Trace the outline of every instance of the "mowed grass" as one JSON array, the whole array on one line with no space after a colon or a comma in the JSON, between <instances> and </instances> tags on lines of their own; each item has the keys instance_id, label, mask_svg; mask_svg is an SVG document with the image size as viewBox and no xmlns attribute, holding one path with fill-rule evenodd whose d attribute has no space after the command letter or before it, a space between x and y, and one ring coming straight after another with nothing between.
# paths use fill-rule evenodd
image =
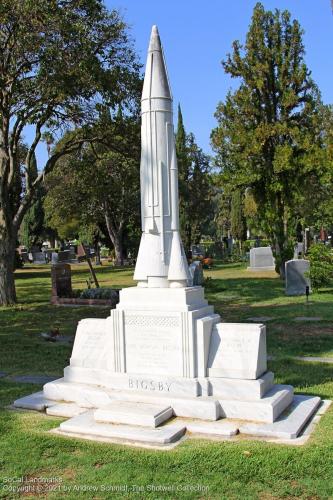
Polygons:
<instances>
[{"instance_id":1,"label":"mowed grass","mask_svg":"<svg viewBox=\"0 0 333 500\"><path fill-rule=\"evenodd\" d=\"M48 343L39 336L57 323L62 334L69 337L74 336L77 322L84 317L106 317L109 308L67 307L56 307L49 304L51 289L49 266L28 266L16 273L16 280L19 304L11 309L0 309L0 371L9 375L0 379L0 498L16 498L23 496L57 498L212 498L216 499L333 498L333 408L324 415L308 443L301 447L276 445L258 441L216 442L205 440L187 440L171 451L158 451L65 438L47 433L51 429L56 428L62 420L33 412L8 410L8 406L14 399L41 389L38 385L14 383L10 375L29 374L62 375L62 371L68 362L72 348L70 344ZM283 284L274 273L249 273L243 264L218 265L204 273L207 277L206 296L225 322L245 322L247 318L264 316L272 318L267 323L268 352L275 357L268 365L275 373L277 381L294 385L296 392L319 395L323 398L333 399L333 365L298 361L293 356L333 356L333 289L326 289L312 295L308 305L304 297L289 298L284 295ZM124 287L132 285L132 269L112 269L109 265L98 269L98 277L102 286ZM85 264L73 267L73 288L84 288L90 273ZM322 321L306 322L294 322L295 317L320 317ZM35 482L45 477L45 482Z\"/></svg>"}]
</instances>

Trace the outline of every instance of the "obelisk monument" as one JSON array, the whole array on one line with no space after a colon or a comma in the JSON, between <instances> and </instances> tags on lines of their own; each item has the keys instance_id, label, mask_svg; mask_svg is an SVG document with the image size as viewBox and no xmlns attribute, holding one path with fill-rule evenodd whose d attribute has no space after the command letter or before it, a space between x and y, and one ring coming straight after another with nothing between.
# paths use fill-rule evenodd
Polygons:
<instances>
[{"instance_id":1,"label":"obelisk monument","mask_svg":"<svg viewBox=\"0 0 333 500\"><path fill-rule=\"evenodd\" d=\"M164 288L171 287L186 287L190 278L187 262L179 232L178 174L173 122L172 96L168 79L163 51L157 27L153 25L149 45L141 104L142 121L141 132L142 145L140 174L141 178L141 200L142 236L135 270L134 279L138 281L138 286Z\"/></svg>"}]
</instances>

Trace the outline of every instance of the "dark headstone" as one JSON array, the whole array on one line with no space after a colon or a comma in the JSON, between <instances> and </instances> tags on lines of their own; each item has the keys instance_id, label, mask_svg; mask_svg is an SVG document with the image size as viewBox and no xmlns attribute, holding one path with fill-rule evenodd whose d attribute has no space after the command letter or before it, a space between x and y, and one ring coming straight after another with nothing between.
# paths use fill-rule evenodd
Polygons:
<instances>
[{"instance_id":1,"label":"dark headstone","mask_svg":"<svg viewBox=\"0 0 333 500\"><path fill-rule=\"evenodd\" d=\"M25 251L22 251L21 254L22 261L25 263L28 263L29 261L29 253Z\"/></svg>"},{"instance_id":2,"label":"dark headstone","mask_svg":"<svg viewBox=\"0 0 333 500\"><path fill-rule=\"evenodd\" d=\"M71 268L69 264L63 263L58 263L51 266L52 291L52 296L63 297L71 297L72 295L71 272Z\"/></svg>"},{"instance_id":3,"label":"dark headstone","mask_svg":"<svg viewBox=\"0 0 333 500\"><path fill-rule=\"evenodd\" d=\"M59 251L58 254L58 261L61 262L68 262L70 259L70 252L69 250L65 250L63 251Z\"/></svg>"},{"instance_id":4,"label":"dark headstone","mask_svg":"<svg viewBox=\"0 0 333 500\"><path fill-rule=\"evenodd\" d=\"M306 288L309 287L309 293L310 291L310 279L307 275L310 270L310 262L306 260L302 259L294 259L285 263L286 290L286 295L306 295Z\"/></svg>"}]
</instances>

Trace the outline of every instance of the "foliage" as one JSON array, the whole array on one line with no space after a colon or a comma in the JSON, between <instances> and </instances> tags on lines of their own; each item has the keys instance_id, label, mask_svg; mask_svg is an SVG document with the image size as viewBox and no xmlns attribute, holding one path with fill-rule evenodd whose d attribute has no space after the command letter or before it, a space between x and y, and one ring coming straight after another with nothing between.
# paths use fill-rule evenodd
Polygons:
<instances>
[{"instance_id":1,"label":"foliage","mask_svg":"<svg viewBox=\"0 0 333 500\"><path fill-rule=\"evenodd\" d=\"M43 186L39 186L36 190L34 198L30 207L25 214L23 219L19 238L22 244L28 249L30 249L34 246L42 244L42 238L44 230L44 222L43 197L45 191ZM38 175L37 165L35 153L33 153L30 166L30 174L32 179L35 180Z\"/></svg>"},{"instance_id":2,"label":"foliage","mask_svg":"<svg viewBox=\"0 0 333 500\"><path fill-rule=\"evenodd\" d=\"M98 299L111 300L113 305L116 305L119 301L119 291L111 288L103 287L101 288L93 288L87 289L81 292L80 294L80 298L85 299Z\"/></svg>"},{"instance_id":3,"label":"foliage","mask_svg":"<svg viewBox=\"0 0 333 500\"><path fill-rule=\"evenodd\" d=\"M212 142L217 155L216 161L221 170L221 183L231 189L250 188L256 205L257 215L263 223L265 231L272 241L276 256L284 262L300 215L301 202L307 187L319 184L328 167L328 135L323 124L325 115L329 111L322 104L319 92L304 61L304 50L301 27L296 20L292 21L288 11L266 11L259 2L255 7L244 47L237 40L233 44L233 51L223 63L224 70L241 82L236 92L229 92L224 103L218 105L216 115L218 126L212 133Z\"/></svg>"},{"instance_id":4,"label":"foliage","mask_svg":"<svg viewBox=\"0 0 333 500\"><path fill-rule=\"evenodd\" d=\"M193 134L186 134L183 121L181 110L179 105L178 110L178 123L176 137L176 147L179 177L179 200L180 224L183 241L186 252L189 252L192 244L198 244L203 233L211 218L212 210L212 197L213 193L211 185L210 172L210 160L197 145Z\"/></svg>"},{"instance_id":5,"label":"foliage","mask_svg":"<svg viewBox=\"0 0 333 500\"><path fill-rule=\"evenodd\" d=\"M249 252L251 248L253 248L257 245L258 247L258 242L260 247L266 247L271 246L271 244L270 240L261 238L260 240L256 240L252 239L250 240L246 240L243 244L243 248L245 252Z\"/></svg>"},{"instance_id":6,"label":"foliage","mask_svg":"<svg viewBox=\"0 0 333 500\"><path fill-rule=\"evenodd\" d=\"M333 282L333 252L332 247L327 246L321 243L311 245L311 246L308 252L307 257L310 262L310 274L311 286L316 290Z\"/></svg>"},{"instance_id":7,"label":"foliage","mask_svg":"<svg viewBox=\"0 0 333 500\"><path fill-rule=\"evenodd\" d=\"M87 142L92 143L95 139L90 124L95 119L98 103L104 98L112 108L122 100L131 110L135 104L135 97L138 91L138 64L126 31L126 26L117 11L108 12L100 0L42 0L35 2L28 0L2 0L0 7L0 79L1 83L0 102L0 176L1 180L0 201L0 303L9 304L15 302L15 290L13 276L13 265L17 235L23 217L33 202L46 173L50 172L59 158L68 153L75 151ZM45 165L38 166L38 176L31 175L30 168L31 159L44 136L46 140L50 153ZM34 136L30 144L26 146L26 154L23 163L18 160L18 151L26 125L34 129ZM66 136L52 151L49 147L52 139L61 137L65 130ZM17 189L21 171L24 177L19 195Z\"/></svg>"},{"instance_id":8,"label":"foliage","mask_svg":"<svg viewBox=\"0 0 333 500\"><path fill-rule=\"evenodd\" d=\"M121 264L124 257L124 243L130 239L129 231L133 228L132 233L140 227L139 220L139 176L140 128L137 115L122 116L119 112L113 117L105 106L100 109L100 116L95 125L96 130L103 128L104 134L103 142L97 143L93 146L87 146L78 153L73 153L59 162L52 174L47 176L48 193L45 199L45 208L47 219L51 227L61 233L64 226L72 230L70 237L90 234L90 238L97 237L100 232L105 233L109 236L115 249L117 263ZM67 203L62 203L65 198Z\"/></svg>"},{"instance_id":9,"label":"foliage","mask_svg":"<svg viewBox=\"0 0 333 500\"><path fill-rule=\"evenodd\" d=\"M244 212L244 204L242 192L240 190L236 190L232 193L231 202L231 212L230 216L231 220L231 233L233 238L237 239L240 243L246 240L246 224Z\"/></svg>"}]
</instances>

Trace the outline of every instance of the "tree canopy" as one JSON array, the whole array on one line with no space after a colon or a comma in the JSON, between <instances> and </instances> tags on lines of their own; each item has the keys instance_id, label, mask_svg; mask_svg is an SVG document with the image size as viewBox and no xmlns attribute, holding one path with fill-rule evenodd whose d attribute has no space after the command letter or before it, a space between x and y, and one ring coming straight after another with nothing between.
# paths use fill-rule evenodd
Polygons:
<instances>
[{"instance_id":1,"label":"tree canopy","mask_svg":"<svg viewBox=\"0 0 333 500\"><path fill-rule=\"evenodd\" d=\"M62 156L76 150L87 141L91 143L96 139L91 123L95 121L99 103L103 101L113 108L121 101L130 110L138 103L136 97L140 89L139 66L124 22L116 10L108 11L100 0L3 0L0 5L0 251L0 304L10 304L16 301L13 274L13 266L17 234L24 215L33 201L38 186ZM29 165L38 145L45 137L59 143L52 151L44 165L38 165L38 177L30 175ZM33 128L34 136L30 144L26 144L26 154L22 163L18 159L19 146L27 125ZM17 204L17 179L23 175L22 189Z\"/></svg>"},{"instance_id":2,"label":"tree canopy","mask_svg":"<svg viewBox=\"0 0 333 500\"><path fill-rule=\"evenodd\" d=\"M278 262L282 263L290 254L291 239L300 215L300 207L310 180L313 186L318 186L328 167L327 135L323 123L327 109L323 106L318 88L312 79L304 59L305 51L302 39L303 32L297 20L292 20L289 11L266 11L260 2L255 7L245 44L241 45L239 41L233 42L233 50L223 62L224 70L241 83L235 92L229 92L225 100L218 105L216 115L218 126L212 131L212 144L217 154L216 161L221 170L221 182L238 189L250 188L257 206L257 210L273 243Z\"/></svg>"}]
</instances>

